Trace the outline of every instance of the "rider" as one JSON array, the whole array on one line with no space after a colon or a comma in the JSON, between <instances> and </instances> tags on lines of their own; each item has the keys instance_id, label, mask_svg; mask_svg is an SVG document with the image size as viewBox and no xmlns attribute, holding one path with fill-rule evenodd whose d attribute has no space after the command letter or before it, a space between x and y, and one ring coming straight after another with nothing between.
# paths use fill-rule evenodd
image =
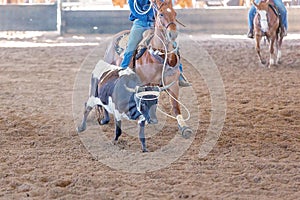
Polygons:
<instances>
[{"instance_id":1,"label":"rider","mask_svg":"<svg viewBox=\"0 0 300 200\"><path fill-rule=\"evenodd\" d=\"M151 0L128 0L129 7L131 12L129 18L130 21L133 21L133 24L130 33L128 41L126 50L125 51L123 60L120 66L125 69L128 67L131 61L133 55L139 43L143 38L143 35L144 31L155 28L154 27L155 20L154 15L154 11L152 7L152 2L149 1ZM179 85L183 87L186 87L191 85L182 74L182 64L180 64L179 68L180 70Z\"/></svg>"},{"instance_id":2,"label":"rider","mask_svg":"<svg viewBox=\"0 0 300 200\"><path fill-rule=\"evenodd\" d=\"M288 35L287 34L287 11L282 1L283 0L273 0L275 5L278 9L280 16L281 26L283 33L284 36ZM256 9L254 5L252 5L248 13L248 25L249 29L248 34L247 33L248 38L254 38L253 27L253 21L256 13ZM255 0L255 3L258 3L262 0Z\"/></svg>"}]
</instances>

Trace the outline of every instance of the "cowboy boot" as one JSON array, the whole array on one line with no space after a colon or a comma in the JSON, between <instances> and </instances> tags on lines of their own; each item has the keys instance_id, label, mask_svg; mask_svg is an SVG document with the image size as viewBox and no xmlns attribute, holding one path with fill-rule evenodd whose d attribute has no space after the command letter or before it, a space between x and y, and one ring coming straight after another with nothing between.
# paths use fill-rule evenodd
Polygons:
<instances>
[{"instance_id":1,"label":"cowboy boot","mask_svg":"<svg viewBox=\"0 0 300 200\"><path fill-rule=\"evenodd\" d=\"M285 27L283 26L282 25L281 29L283 36L287 36L287 31Z\"/></svg>"},{"instance_id":2,"label":"cowboy boot","mask_svg":"<svg viewBox=\"0 0 300 200\"><path fill-rule=\"evenodd\" d=\"M253 39L254 37L253 29L249 29L248 34L247 32L247 37Z\"/></svg>"},{"instance_id":3,"label":"cowboy boot","mask_svg":"<svg viewBox=\"0 0 300 200\"><path fill-rule=\"evenodd\" d=\"M186 78L181 71L179 78L179 86L182 87L188 87L192 85L192 84L188 82Z\"/></svg>"}]
</instances>

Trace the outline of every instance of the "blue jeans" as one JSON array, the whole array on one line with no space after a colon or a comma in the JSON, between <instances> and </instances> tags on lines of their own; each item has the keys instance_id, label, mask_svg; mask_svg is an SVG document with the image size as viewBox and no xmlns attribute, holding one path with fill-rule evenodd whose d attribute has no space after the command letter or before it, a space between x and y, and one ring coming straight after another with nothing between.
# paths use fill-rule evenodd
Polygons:
<instances>
[{"instance_id":1,"label":"blue jeans","mask_svg":"<svg viewBox=\"0 0 300 200\"><path fill-rule=\"evenodd\" d=\"M282 1L283 0L274 0L274 3L276 7L277 7L280 14L280 16L281 22L287 31L288 26L287 23L287 11ZM252 5L248 13L248 26L250 30L253 30L253 21L256 13L256 9L254 5ZM259 3L261 1L259 0L255 0L255 3Z\"/></svg>"},{"instance_id":2,"label":"blue jeans","mask_svg":"<svg viewBox=\"0 0 300 200\"><path fill-rule=\"evenodd\" d=\"M143 32L149 29L154 28L154 22L149 22L143 21L136 19L133 23L132 28L131 28L129 37L123 60L120 66L123 68L127 68L129 65L132 59L132 57L139 43L143 38Z\"/></svg>"},{"instance_id":3,"label":"blue jeans","mask_svg":"<svg viewBox=\"0 0 300 200\"><path fill-rule=\"evenodd\" d=\"M129 66L132 59L134 53L137 48L138 45L143 38L143 32L149 29L154 28L154 22L148 22L142 21L137 19L137 20L134 21L132 27L130 31L130 35L128 41L126 49L124 53L124 57L121 64L120 65L123 69L127 68ZM181 62L179 68L180 72L182 72L183 71Z\"/></svg>"}]
</instances>

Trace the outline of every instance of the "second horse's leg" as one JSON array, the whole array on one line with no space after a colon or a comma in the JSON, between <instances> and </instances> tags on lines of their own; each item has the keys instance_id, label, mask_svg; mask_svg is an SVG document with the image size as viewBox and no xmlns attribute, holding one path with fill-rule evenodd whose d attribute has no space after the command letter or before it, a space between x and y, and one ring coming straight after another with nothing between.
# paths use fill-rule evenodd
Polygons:
<instances>
[{"instance_id":1,"label":"second horse's leg","mask_svg":"<svg viewBox=\"0 0 300 200\"><path fill-rule=\"evenodd\" d=\"M277 57L276 62L277 64L281 64L281 49L283 38L284 37L282 32L281 34L280 32L279 39L277 42Z\"/></svg>"},{"instance_id":2,"label":"second horse's leg","mask_svg":"<svg viewBox=\"0 0 300 200\"><path fill-rule=\"evenodd\" d=\"M274 44L275 38L271 38L270 40L270 44L269 48L270 56L269 65L268 66L269 68L275 64L275 60L274 57L275 59L274 48Z\"/></svg>"},{"instance_id":3,"label":"second horse's leg","mask_svg":"<svg viewBox=\"0 0 300 200\"><path fill-rule=\"evenodd\" d=\"M261 36L257 36L256 34L255 38L256 36L256 43L255 48L259 59L261 64L265 65L266 63L266 61L262 59L260 48L260 42L262 37Z\"/></svg>"}]
</instances>

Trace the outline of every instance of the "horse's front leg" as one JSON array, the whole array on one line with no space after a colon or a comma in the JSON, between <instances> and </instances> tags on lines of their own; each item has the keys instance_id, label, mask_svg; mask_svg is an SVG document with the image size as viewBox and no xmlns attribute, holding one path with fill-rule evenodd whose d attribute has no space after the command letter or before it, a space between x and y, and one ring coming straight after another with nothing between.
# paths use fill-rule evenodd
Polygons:
<instances>
[{"instance_id":1,"label":"horse's front leg","mask_svg":"<svg viewBox=\"0 0 300 200\"><path fill-rule=\"evenodd\" d=\"M260 35L256 35L255 38L256 39L255 44L256 44L255 47L257 54L261 64L265 65L266 63L266 61L262 59L260 46L261 38L262 38Z\"/></svg>"},{"instance_id":2,"label":"horse's front leg","mask_svg":"<svg viewBox=\"0 0 300 200\"><path fill-rule=\"evenodd\" d=\"M176 117L178 124L179 130L181 133L183 137L187 138L191 137L190 136L193 132L191 128L187 125L181 113L179 102L179 98L178 100L179 94L179 85L177 84L174 85L168 89L168 91L171 96L171 100L172 110Z\"/></svg>"},{"instance_id":3,"label":"horse's front leg","mask_svg":"<svg viewBox=\"0 0 300 200\"><path fill-rule=\"evenodd\" d=\"M268 68L269 68L275 64L275 58L274 60L275 56L274 51L274 45L275 39L273 36L270 40L269 53L270 51L270 58Z\"/></svg>"},{"instance_id":4,"label":"horse's front leg","mask_svg":"<svg viewBox=\"0 0 300 200\"><path fill-rule=\"evenodd\" d=\"M282 33L280 33L279 40L276 42L277 46L277 55L276 64L281 64L281 49L283 38L284 37Z\"/></svg>"}]
</instances>

